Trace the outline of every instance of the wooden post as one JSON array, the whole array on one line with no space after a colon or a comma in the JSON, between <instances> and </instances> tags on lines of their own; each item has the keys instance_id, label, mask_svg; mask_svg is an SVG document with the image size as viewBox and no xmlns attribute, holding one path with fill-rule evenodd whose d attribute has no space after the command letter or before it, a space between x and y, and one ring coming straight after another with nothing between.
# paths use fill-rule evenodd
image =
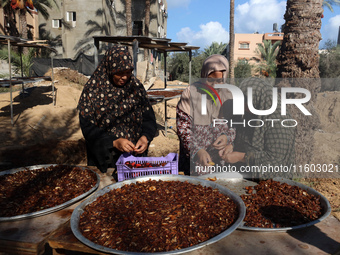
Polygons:
<instances>
[{"instance_id":1,"label":"wooden post","mask_svg":"<svg viewBox=\"0 0 340 255\"><path fill-rule=\"evenodd\" d=\"M8 44L8 54L9 70L10 86L10 109L11 119L11 123L14 127L13 114L13 108L12 91L12 81L11 64L11 55L10 51L11 49L10 45L10 41L9 39L7 40Z\"/></svg>"},{"instance_id":2,"label":"wooden post","mask_svg":"<svg viewBox=\"0 0 340 255\"><path fill-rule=\"evenodd\" d=\"M167 53L165 50L164 55L164 86L166 90L167 87L167 63L166 65L167 61Z\"/></svg>"},{"instance_id":3,"label":"wooden post","mask_svg":"<svg viewBox=\"0 0 340 255\"><path fill-rule=\"evenodd\" d=\"M192 60L192 50L190 50L189 53L189 84L191 84L191 74Z\"/></svg>"},{"instance_id":4,"label":"wooden post","mask_svg":"<svg viewBox=\"0 0 340 255\"><path fill-rule=\"evenodd\" d=\"M134 76L137 77L137 70L138 54L138 49L139 45L138 40L133 40L133 55L134 71Z\"/></svg>"},{"instance_id":5,"label":"wooden post","mask_svg":"<svg viewBox=\"0 0 340 255\"><path fill-rule=\"evenodd\" d=\"M96 69L98 65L98 61L99 45L99 39L98 41L95 37L94 39L94 47L95 45L94 52L94 69Z\"/></svg>"},{"instance_id":6,"label":"wooden post","mask_svg":"<svg viewBox=\"0 0 340 255\"><path fill-rule=\"evenodd\" d=\"M54 69L53 62L53 57L51 53L51 65L52 73L51 71L52 86L52 90L53 104L55 107L56 103L55 95L54 80L54 74L53 67Z\"/></svg>"}]
</instances>

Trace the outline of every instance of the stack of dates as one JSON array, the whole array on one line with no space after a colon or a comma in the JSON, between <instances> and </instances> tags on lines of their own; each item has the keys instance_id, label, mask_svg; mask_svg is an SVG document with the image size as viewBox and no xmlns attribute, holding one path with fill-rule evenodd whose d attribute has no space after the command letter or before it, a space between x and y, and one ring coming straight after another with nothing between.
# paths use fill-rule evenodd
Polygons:
<instances>
[{"instance_id":1,"label":"stack of dates","mask_svg":"<svg viewBox=\"0 0 340 255\"><path fill-rule=\"evenodd\" d=\"M249 227L268 228L278 228L298 226L299 225L308 223L317 219L322 215L322 209L320 201L320 198L307 192L299 187L271 180L262 181L257 185L253 187L252 186L246 187L248 195L242 195L241 197L244 202L246 207L245 226Z\"/></svg>"},{"instance_id":2,"label":"stack of dates","mask_svg":"<svg viewBox=\"0 0 340 255\"><path fill-rule=\"evenodd\" d=\"M133 183L107 192L85 207L79 219L79 228L83 236L94 243L117 250L136 252L162 252L186 248L208 240L226 230L237 220L239 214L237 204L229 197L212 188L181 181L164 181L148 180L148 181Z\"/></svg>"}]
</instances>

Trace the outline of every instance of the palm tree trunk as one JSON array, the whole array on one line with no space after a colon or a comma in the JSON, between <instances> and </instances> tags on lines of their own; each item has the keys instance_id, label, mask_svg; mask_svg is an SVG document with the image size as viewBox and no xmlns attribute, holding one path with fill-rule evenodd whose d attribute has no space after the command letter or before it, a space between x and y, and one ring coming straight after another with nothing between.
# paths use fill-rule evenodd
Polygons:
<instances>
[{"instance_id":1,"label":"palm tree trunk","mask_svg":"<svg viewBox=\"0 0 340 255\"><path fill-rule=\"evenodd\" d=\"M132 14L131 9L132 5L131 0L126 0L125 2L126 20L126 24L127 36L132 36ZM130 51L131 56L133 56L133 52L132 47L128 47L129 53Z\"/></svg>"},{"instance_id":2,"label":"palm tree trunk","mask_svg":"<svg viewBox=\"0 0 340 255\"><path fill-rule=\"evenodd\" d=\"M27 35L27 24L26 13L26 9L20 9L19 12L20 28L21 36L23 39L27 39L28 38Z\"/></svg>"},{"instance_id":3,"label":"palm tree trunk","mask_svg":"<svg viewBox=\"0 0 340 255\"><path fill-rule=\"evenodd\" d=\"M288 0L285 15L284 38L277 58L278 62L277 77L283 79L277 86L299 87L307 89L311 94L311 100L304 105L307 110L312 113L312 116L306 116L296 107L291 107L290 111L293 118L298 121L296 140L296 164L310 163L313 152L314 142L314 130L318 128L320 124L319 118L314 109L313 105L316 100L316 96L320 89L319 70L319 56L318 51L321 38L320 27L321 29L321 16L323 12L322 5L323 0ZM299 78L317 78L315 79L301 79ZM288 81L287 78L293 78ZM294 95L295 98L300 95Z\"/></svg>"},{"instance_id":4,"label":"palm tree trunk","mask_svg":"<svg viewBox=\"0 0 340 255\"><path fill-rule=\"evenodd\" d=\"M149 36L150 17L150 0L145 0L145 23L144 34L145 36ZM149 66L149 51L148 49L144 49L144 61L147 61L146 74L147 74L148 74Z\"/></svg>"},{"instance_id":5,"label":"palm tree trunk","mask_svg":"<svg viewBox=\"0 0 340 255\"><path fill-rule=\"evenodd\" d=\"M229 68L230 68L229 72L229 76L232 80L234 77L234 43L235 45L234 38L234 0L230 0L230 28L229 54Z\"/></svg>"}]
</instances>

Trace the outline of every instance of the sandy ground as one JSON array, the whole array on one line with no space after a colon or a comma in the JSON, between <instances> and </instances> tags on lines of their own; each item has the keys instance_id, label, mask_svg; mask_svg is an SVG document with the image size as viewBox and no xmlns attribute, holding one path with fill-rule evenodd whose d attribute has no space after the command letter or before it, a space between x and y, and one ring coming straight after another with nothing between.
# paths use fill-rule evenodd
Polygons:
<instances>
[{"instance_id":1,"label":"sandy ground","mask_svg":"<svg viewBox=\"0 0 340 255\"><path fill-rule=\"evenodd\" d=\"M51 82L42 82L28 85L25 87L31 87L28 94L23 98L19 91L13 92L13 107L14 117L12 126L10 114L10 93L0 93L0 170L9 169L24 166L55 163L60 164L71 164L86 165L86 156L83 137L79 125L78 116L75 109L86 77L68 69L61 69L55 68L55 85L56 105L53 104L53 94ZM316 108L320 116L322 124L321 128L315 132L316 144L312 163L319 164L331 164L339 166L340 160L340 92L325 92L319 94ZM179 98L167 101L168 118L167 133L164 127L164 103L159 103L153 106L159 127L157 135L152 142L149 149L149 156L164 156L171 152L178 152L179 144L176 132L175 119L176 115L175 108ZM323 194L331 203L333 215L340 219L340 178L324 179L309 178L300 181L313 187ZM185 84L178 81L168 82L169 88L184 88ZM164 83L160 80L156 80L152 88L164 88Z\"/></svg>"}]
</instances>

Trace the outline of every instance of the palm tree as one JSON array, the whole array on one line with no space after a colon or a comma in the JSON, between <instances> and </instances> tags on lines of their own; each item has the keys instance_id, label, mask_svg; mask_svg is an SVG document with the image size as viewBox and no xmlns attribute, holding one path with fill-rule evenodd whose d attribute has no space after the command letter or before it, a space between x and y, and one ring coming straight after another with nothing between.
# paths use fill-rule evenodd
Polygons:
<instances>
[{"instance_id":1,"label":"palm tree","mask_svg":"<svg viewBox=\"0 0 340 255\"><path fill-rule=\"evenodd\" d=\"M234 77L234 0L230 0L230 28L229 51L229 63L230 67L229 72L229 76L232 80Z\"/></svg>"},{"instance_id":2,"label":"palm tree","mask_svg":"<svg viewBox=\"0 0 340 255\"><path fill-rule=\"evenodd\" d=\"M132 36L132 9L131 11L132 5L131 0L125 0L125 6L126 20L126 24L127 36ZM133 56L133 52L131 47L128 47L129 53L130 51L131 56Z\"/></svg>"},{"instance_id":3,"label":"palm tree","mask_svg":"<svg viewBox=\"0 0 340 255\"><path fill-rule=\"evenodd\" d=\"M334 12L334 10L332 6L332 5L336 5L340 6L340 0L323 0L322 4L323 8L324 6L328 8L331 12Z\"/></svg>"},{"instance_id":4,"label":"palm tree","mask_svg":"<svg viewBox=\"0 0 340 255\"><path fill-rule=\"evenodd\" d=\"M148 38L149 34L150 16L150 0L146 0L145 3L145 30L144 28L145 36L147 36ZM144 61L147 61L147 72L148 74L149 66L148 56L149 51L146 47L144 50Z\"/></svg>"},{"instance_id":5,"label":"palm tree","mask_svg":"<svg viewBox=\"0 0 340 255\"><path fill-rule=\"evenodd\" d=\"M256 53L260 54L262 59L265 61L265 64L262 64L259 66L261 70L267 72L270 77L275 77L276 75L276 59L279 49L281 42L282 41L276 41L273 45L271 40L265 40L264 39L263 44L259 44L257 50L256 48Z\"/></svg>"},{"instance_id":6,"label":"palm tree","mask_svg":"<svg viewBox=\"0 0 340 255\"><path fill-rule=\"evenodd\" d=\"M203 54L206 57L210 56L214 54L221 54L225 49L227 45L227 43L221 43L223 42L217 43L218 42L213 42L210 46L205 48Z\"/></svg>"},{"instance_id":7,"label":"palm tree","mask_svg":"<svg viewBox=\"0 0 340 255\"><path fill-rule=\"evenodd\" d=\"M319 56L318 51L321 38L320 27L321 29L321 18L323 11L322 6L323 0L315 0L307 2L304 0L287 0L286 12L284 16L285 20L285 25L283 29L284 35L283 41L277 58L278 62L277 77L284 79L277 86L299 87L307 89L311 94L311 100L304 105L313 116L306 116L296 107L292 107L290 111L294 119L298 121L296 140L296 160L298 164L309 163L313 154L314 140L314 130L318 128L320 121L314 109L313 105L316 100L316 96L320 89L320 85L319 76ZM300 79L298 78L312 78L310 79ZM300 95L294 95L295 98Z\"/></svg>"},{"instance_id":8,"label":"palm tree","mask_svg":"<svg viewBox=\"0 0 340 255\"><path fill-rule=\"evenodd\" d=\"M12 0L1 0L1 6L2 8L7 7L12 5L13 9L18 9L19 13L19 22L20 26L21 36L24 40L28 38L27 33L27 24L26 15L28 12L31 16L32 15L30 9L32 9L34 3L34 8L47 20L49 17L49 13L47 8L52 8L52 1L56 6L58 8L57 0L34 0L34 2L31 1L33 0L19 0L14 4L13 5ZM26 8L26 6L28 7L30 8Z\"/></svg>"}]
</instances>

